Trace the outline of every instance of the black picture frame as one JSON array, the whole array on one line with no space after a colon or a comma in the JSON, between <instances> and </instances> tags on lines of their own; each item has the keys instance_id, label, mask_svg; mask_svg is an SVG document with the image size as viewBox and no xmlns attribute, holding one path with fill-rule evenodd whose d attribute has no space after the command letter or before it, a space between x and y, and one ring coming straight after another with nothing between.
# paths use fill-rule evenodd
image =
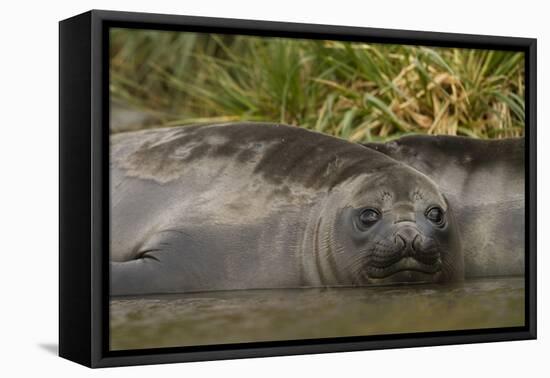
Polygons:
<instances>
[{"instance_id":1,"label":"black picture frame","mask_svg":"<svg viewBox=\"0 0 550 378\"><path fill-rule=\"evenodd\" d=\"M99 367L302 354L394 348L532 339L536 336L536 39L428 32L275 22L93 10L59 22L59 90L60 159L59 292L59 356L90 367ZM526 188L526 264L525 279L526 291L525 326L521 327L357 337L200 346L122 351L109 351L108 308L109 185L108 178L109 167L108 148L109 144L108 29L118 27L307 38L483 49L516 50L525 52L526 114Z\"/></svg>"}]
</instances>

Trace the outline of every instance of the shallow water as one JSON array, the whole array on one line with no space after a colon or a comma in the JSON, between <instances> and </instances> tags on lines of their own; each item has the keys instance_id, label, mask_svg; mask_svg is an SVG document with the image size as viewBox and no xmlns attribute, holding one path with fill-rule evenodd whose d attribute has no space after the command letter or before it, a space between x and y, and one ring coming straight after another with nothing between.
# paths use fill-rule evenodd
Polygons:
<instances>
[{"instance_id":1,"label":"shallow water","mask_svg":"<svg viewBox=\"0 0 550 378\"><path fill-rule=\"evenodd\" d=\"M383 287L275 290L251 290L121 298L111 299L111 350L266 341L384 334L520 326L524 325L525 294L523 277L476 280L453 286L425 285Z\"/></svg>"}]
</instances>

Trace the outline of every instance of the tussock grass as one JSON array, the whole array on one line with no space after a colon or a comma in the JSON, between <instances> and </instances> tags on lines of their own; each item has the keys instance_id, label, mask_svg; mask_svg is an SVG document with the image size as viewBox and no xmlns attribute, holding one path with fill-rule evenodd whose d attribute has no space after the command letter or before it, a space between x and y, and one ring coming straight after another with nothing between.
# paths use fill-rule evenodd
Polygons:
<instances>
[{"instance_id":1,"label":"tussock grass","mask_svg":"<svg viewBox=\"0 0 550 378\"><path fill-rule=\"evenodd\" d=\"M524 55L518 52L340 42L156 31L114 29L111 35L111 75L110 90L113 98L155 116L160 126L207 122L220 122L245 120L279 122L313 129L354 141L384 140L415 133L461 135L482 138L498 138L524 135Z\"/></svg>"}]
</instances>

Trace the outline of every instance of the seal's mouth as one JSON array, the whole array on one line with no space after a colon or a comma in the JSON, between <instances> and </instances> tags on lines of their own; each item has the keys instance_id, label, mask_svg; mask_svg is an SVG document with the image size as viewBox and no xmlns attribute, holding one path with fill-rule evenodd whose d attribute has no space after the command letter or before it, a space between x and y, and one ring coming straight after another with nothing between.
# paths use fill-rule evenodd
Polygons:
<instances>
[{"instance_id":1,"label":"seal's mouth","mask_svg":"<svg viewBox=\"0 0 550 378\"><path fill-rule=\"evenodd\" d=\"M371 264L366 268L368 276L375 279L380 279L389 277L398 273L407 271L412 272L416 272L433 275L441 271L442 265L441 259L437 258L428 262L430 263L420 261L412 257L404 257L395 262L386 266L375 266Z\"/></svg>"}]
</instances>

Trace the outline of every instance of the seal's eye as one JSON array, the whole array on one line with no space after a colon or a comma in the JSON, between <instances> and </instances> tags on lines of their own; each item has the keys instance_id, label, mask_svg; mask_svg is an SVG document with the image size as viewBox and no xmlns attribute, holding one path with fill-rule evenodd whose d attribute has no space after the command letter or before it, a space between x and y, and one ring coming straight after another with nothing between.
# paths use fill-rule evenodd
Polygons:
<instances>
[{"instance_id":1,"label":"seal's eye","mask_svg":"<svg viewBox=\"0 0 550 378\"><path fill-rule=\"evenodd\" d=\"M370 227L373 225L380 219L381 215L379 211L375 209L371 208L367 208L362 211L359 216L359 222L360 220L362 226L366 227Z\"/></svg>"},{"instance_id":2,"label":"seal's eye","mask_svg":"<svg viewBox=\"0 0 550 378\"><path fill-rule=\"evenodd\" d=\"M443 210L439 207L438 206L434 206L429 208L426 212L426 216L430 221L439 226L443 225L444 221L444 214Z\"/></svg>"}]
</instances>

